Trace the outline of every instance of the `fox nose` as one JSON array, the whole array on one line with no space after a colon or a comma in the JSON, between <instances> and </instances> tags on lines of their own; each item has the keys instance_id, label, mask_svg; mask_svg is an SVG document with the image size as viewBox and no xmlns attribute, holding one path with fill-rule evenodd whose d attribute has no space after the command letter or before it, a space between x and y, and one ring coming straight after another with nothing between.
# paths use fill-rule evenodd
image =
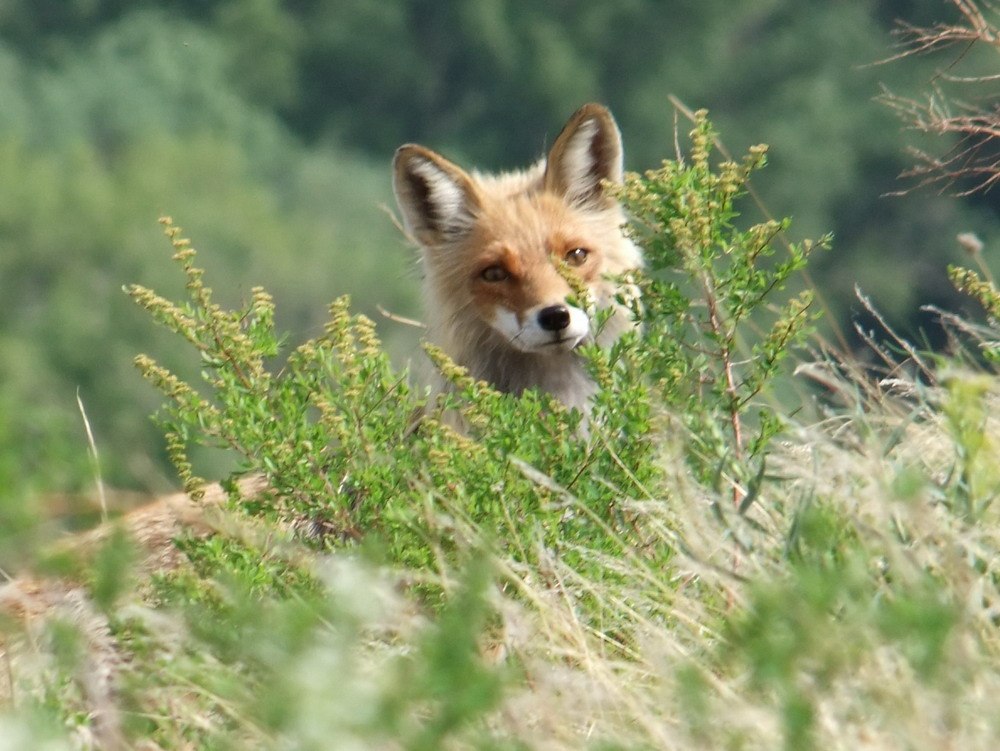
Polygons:
<instances>
[{"instance_id":1,"label":"fox nose","mask_svg":"<svg viewBox=\"0 0 1000 751\"><path fill-rule=\"evenodd\" d=\"M566 329L570 323L570 312L566 306L562 305L554 305L542 309L537 315L538 324L544 330L552 332L557 332Z\"/></svg>"}]
</instances>

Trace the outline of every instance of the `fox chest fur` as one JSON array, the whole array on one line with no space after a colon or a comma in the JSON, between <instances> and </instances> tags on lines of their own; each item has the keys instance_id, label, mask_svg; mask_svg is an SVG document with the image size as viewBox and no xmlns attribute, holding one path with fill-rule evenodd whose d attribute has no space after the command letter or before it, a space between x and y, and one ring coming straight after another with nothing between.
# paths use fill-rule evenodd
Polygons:
<instances>
[{"instance_id":1,"label":"fox chest fur","mask_svg":"<svg viewBox=\"0 0 1000 751\"><path fill-rule=\"evenodd\" d=\"M556 140L546 159L523 171L496 175L468 172L423 146L403 145L394 160L394 189L408 231L420 246L425 288L425 310L431 339L474 376L502 391L518 395L527 388L547 391L568 406L585 410L594 388L575 349L586 340L608 345L634 324L630 313L615 300L623 290L621 275L642 265L638 248L623 234L624 212L605 186L622 180L622 148L618 127L607 108L589 103L573 115ZM591 317L574 297L562 267L580 278L597 308L612 308L613 315L597 335Z\"/></svg>"}]
</instances>

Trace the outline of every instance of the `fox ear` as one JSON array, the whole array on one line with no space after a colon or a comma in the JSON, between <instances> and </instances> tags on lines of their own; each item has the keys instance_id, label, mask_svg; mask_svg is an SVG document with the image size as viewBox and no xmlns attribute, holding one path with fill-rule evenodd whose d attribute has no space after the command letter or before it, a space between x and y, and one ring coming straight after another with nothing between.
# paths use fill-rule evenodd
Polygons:
<instances>
[{"instance_id":1,"label":"fox ear","mask_svg":"<svg viewBox=\"0 0 1000 751\"><path fill-rule=\"evenodd\" d=\"M460 236L471 228L479 202L475 189L467 173L460 168L429 149L408 143L397 150L394 160L394 192L408 231L422 244L435 245Z\"/></svg>"},{"instance_id":2,"label":"fox ear","mask_svg":"<svg viewBox=\"0 0 1000 751\"><path fill-rule=\"evenodd\" d=\"M549 190L564 196L573 203L583 205L605 205L613 201L604 193L601 182L605 180L614 183L621 183L623 174L623 153L620 132L614 119L607 107L592 103L583 106L572 116L557 138L548 156L545 174L545 187Z\"/></svg>"}]
</instances>

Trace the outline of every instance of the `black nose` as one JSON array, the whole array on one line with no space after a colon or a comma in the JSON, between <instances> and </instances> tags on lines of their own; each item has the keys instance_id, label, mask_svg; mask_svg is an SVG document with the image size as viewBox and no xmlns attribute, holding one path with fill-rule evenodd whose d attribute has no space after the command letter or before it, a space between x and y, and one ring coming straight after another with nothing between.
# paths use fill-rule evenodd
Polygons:
<instances>
[{"instance_id":1,"label":"black nose","mask_svg":"<svg viewBox=\"0 0 1000 751\"><path fill-rule=\"evenodd\" d=\"M570 313L567 307L563 305L554 305L542 309L537 315L538 322L542 329L554 332L561 331L567 328L570 322Z\"/></svg>"}]
</instances>

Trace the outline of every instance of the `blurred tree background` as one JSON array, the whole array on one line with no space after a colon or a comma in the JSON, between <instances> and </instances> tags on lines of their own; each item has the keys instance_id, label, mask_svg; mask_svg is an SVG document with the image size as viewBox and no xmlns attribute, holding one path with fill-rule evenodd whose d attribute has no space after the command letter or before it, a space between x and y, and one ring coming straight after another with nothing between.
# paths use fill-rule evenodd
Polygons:
<instances>
[{"instance_id":1,"label":"blurred tree background","mask_svg":"<svg viewBox=\"0 0 1000 751\"><path fill-rule=\"evenodd\" d=\"M418 316L414 257L383 207L391 204L389 162L397 144L417 140L484 170L518 166L542 154L567 116L585 100L610 104L623 129L630 169L652 167L672 151L674 118L668 95L710 110L731 152L761 141L771 144L771 166L756 187L773 214L793 216L795 237L835 232L835 250L819 261L816 281L842 328L849 328L857 282L902 329L915 333L920 303L956 306L942 270L960 254L955 234L976 231L995 253L997 195L960 199L927 191L883 197L906 186L896 179L909 163L905 146L921 144L877 98L882 86L907 96L929 89L946 67L965 75L996 73L995 51L971 49L959 60L943 55L874 66L894 53L891 31L898 19L921 24L950 20L956 12L945 0L764 0L739 4L723 0L553 0L105 0L5 0L0 5L0 495L78 489L90 483L85 432L75 397L81 395L101 453L106 483L157 491L171 484L158 433L147 419L159 400L131 368L134 354L148 350L181 371L180 348L127 300L120 286L134 281L175 296L180 282L155 219L169 212L192 236L223 303L232 304L259 283L275 294L282 326L297 340L316 334L332 298L350 291L358 309L380 319L375 306ZM384 320L383 334L402 361L415 352L418 332Z\"/></svg>"}]
</instances>

